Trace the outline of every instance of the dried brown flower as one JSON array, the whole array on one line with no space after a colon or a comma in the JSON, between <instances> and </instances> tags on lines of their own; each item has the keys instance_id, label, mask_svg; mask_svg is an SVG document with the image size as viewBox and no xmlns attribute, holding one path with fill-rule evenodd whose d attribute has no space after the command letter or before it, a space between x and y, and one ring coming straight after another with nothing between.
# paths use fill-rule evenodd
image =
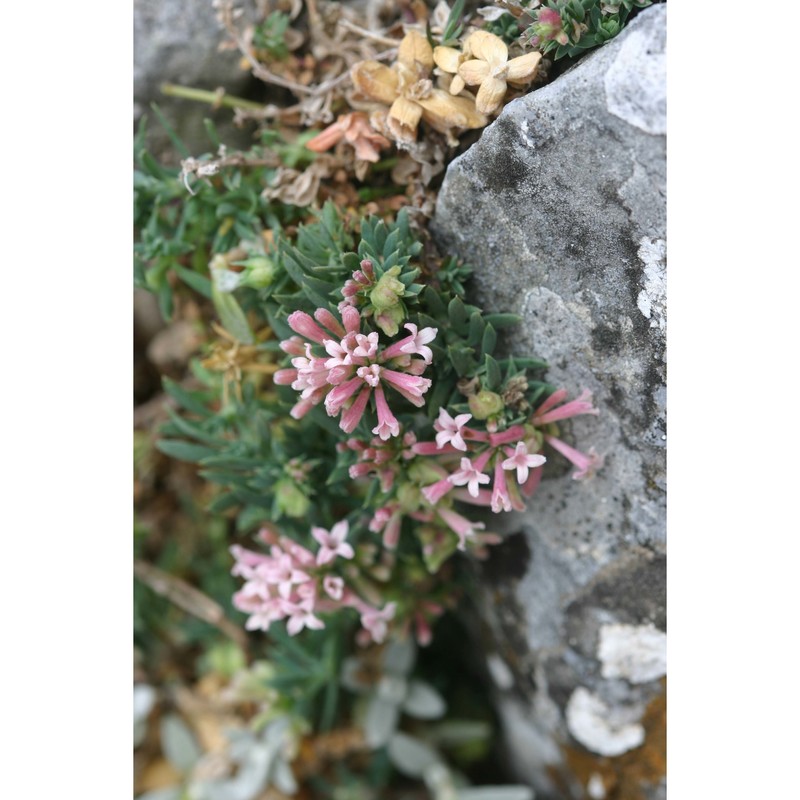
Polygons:
<instances>
[{"instance_id":1,"label":"dried brown flower","mask_svg":"<svg viewBox=\"0 0 800 800\"><path fill-rule=\"evenodd\" d=\"M391 142L371 128L367 114L360 111L348 114L342 115L332 124L306 143L306 147L315 152L324 152L343 140L354 147L356 158L374 163L380 161L380 150L391 146Z\"/></svg>"},{"instance_id":2,"label":"dried brown flower","mask_svg":"<svg viewBox=\"0 0 800 800\"><path fill-rule=\"evenodd\" d=\"M433 50L425 37L417 31L411 29L399 44L397 61L391 68L374 61L359 62L351 68L351 76L358 91L369 99L390 107L387 118L387 126L394 139L401 144L410 144L416 140L418 124L422 119L434 129L447 135L449 140L453 140L453 130L479 128L487 124L488 118L477 110L469 98L453 96L447 92L434 86L430 76L434 65Z\"/></svg>"},{"instance_id":3,"label":"dried brown flower","mask_svg":"<svg viewBox=\"0 0 800 800\"><path fill-rule=\"evenodd\" d=\"M479 30L471 34L464 43L464 50L468 49L473 58L458 65L458 74L468 86L480 85L475 101L476 108L480 113L491 114L499 108L507 90L507 83L523 84L533 79L541 59L541 53L532 52L508 61L508 48L501 38L486 31Z\"/></svg>"}]
</instances>

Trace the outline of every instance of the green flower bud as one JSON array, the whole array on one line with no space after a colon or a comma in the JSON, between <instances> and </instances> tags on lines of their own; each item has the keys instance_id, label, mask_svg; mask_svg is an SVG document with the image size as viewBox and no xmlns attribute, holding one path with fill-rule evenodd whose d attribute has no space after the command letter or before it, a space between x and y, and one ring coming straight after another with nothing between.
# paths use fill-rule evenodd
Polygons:
<instances>
[{"instance_id":1,"label":"green flower bud","mask_svg":"<svg viewBox=\"0 0 800 800\"><path fill-rule=\"evenodd\" d=\"M416 485L423 486L439 481L443 477L427 460L417 459L410 466L408 470L409 477Z\"/></svg>"},{"instance_id":2,"label":"green flower bud","mask_svg":"<svg viewBox=\"0 0 800 800\"><path fill-rule=\"evenodd\" d=\"M372 304L378 312L392 308L398 305L405 291L405 285L395 277L399 272L399 268L396 267L391 269L384 275L380 279L370 293L370 300Z\"/></svg>"},{"instance_id":3,"label":"green flower bud","mask_svg":"<svg viewBox=\"0 0 800 800\"><path fill-rule=\"evenodd\" d=\"M421 502L421 493L418 487L411 483L402 483L397 490L397 498L404 513L413 513L419 509ZM434 480L438 480L438 473ZM413 465L411 471L415 470Z\"/></svg>"},{"instance_id":4,"label":"green flower bud","mask_svg":"<svg viewBox=\"0 0 800 800\"><path fill-rule=\"evenodd\" d=\"M486 390L482 390L476 394L469 396L468 401L470 410L474 417L479 420L484 420L492 416L500 413L504 408L504 404L502 398L496 393Z\"/></svg>"},{"instance_id":5,"label":"green flower bud","mask_svg":"<svg viewBox=\"0 0 800 800\"><path fill-rule=\"evenodd\" d=\"M310 506L310 501L306 495L291 479L283 478L276 483L274 488L275 492L274 506L276 512L294 518L300 518L305 516Z\"/></svg>"},{"instance_id":6,"label":"green flower bud","mask_svg":"<svg viewBox=\"0 0 800 800\"><path fill-rule=\"evenodd\" d=\"M244 264L246 267L246 276L242 283L247 286L257 289L268 287L273 282L275 271L274 264L267 258L263 256L259 256L247 260Z\"/></svg>"},{"instance_id":7,"label":"green flower bud","mask_svg":"<svg viewBox=\"0 0 800 800\"><path fill-rule=\"evenodd\" d=\"M376 309L375 318L375 323L387 336L392 337L398 334L400 324L404 321L406 315L404 306L400 304L391 308L383 310Z\"/></svg>"}]
</instances>

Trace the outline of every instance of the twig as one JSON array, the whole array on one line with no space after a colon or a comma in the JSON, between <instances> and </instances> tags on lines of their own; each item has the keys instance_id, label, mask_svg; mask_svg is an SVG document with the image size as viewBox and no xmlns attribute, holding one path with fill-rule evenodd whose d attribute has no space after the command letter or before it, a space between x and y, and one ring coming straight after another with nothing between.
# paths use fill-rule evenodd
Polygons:
<instances>
[{"instance_id":1,"label":"twig","mask_svg":"<svg viewBox=\"0 0 800 800\"><path fill-rule=\"evenodd\" d=\"M160 88L163 94L201 102L205 102L215 107L223 106L235 109L240 108L252 110L259 110L263 107L260 103L226 94L224 88L220 88L214 91L205 90L168 83L163 83Z\"/></svg>"},{"instance_id":2,"label":"twig","mask_svg":"<svg viewBox=\"0 0 800 800\"><path fill-rule=\"evenodd\" d=\"M215 627L241 647L247 653L247 638L243 630L232 623L226 616L221 606L202 592L180 579L173 576L146 562L138 560L134 562L134 575L154 591L167 599L183 610Z\"/></svg>"},{"instance_id":3,"label":"twig","mask_svg":"<svg viewBox=\"0 0 800 800\"><path fill-rule=\"evenodd\" d=\"M346 18L338 19L338 25L365 38L393 47L397 47L401 40L384 36L357 25Z\"/></svg>"}]
</instances>

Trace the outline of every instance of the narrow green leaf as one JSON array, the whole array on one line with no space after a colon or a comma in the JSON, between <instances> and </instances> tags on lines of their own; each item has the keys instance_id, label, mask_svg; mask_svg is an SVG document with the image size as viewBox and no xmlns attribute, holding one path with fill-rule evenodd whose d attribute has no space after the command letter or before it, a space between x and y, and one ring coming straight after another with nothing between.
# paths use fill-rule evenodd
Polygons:
<instances>
[{"instance_id":1,"label":"narrow green leaf","mask_svg":"<svg viewBox=\"0 0 800 800\"><path fill-rule=\"evenodd\" d=\"M187 285L206 298L211 299L212 293L211 286L211 282L209 278L201 274L176 263L174 269L176 273Z\"/></svg>"},{"instance_id":2,"label":"narrow green leaf","mask_svg":"<svg viewBox=\"0 0 800 800\"><path fill-rule=\"evenodd\" d=\"M249 345L254 344L255 340L244 312L232 293L219 291L212 281L212 289L211 296L216 311L225 330L241 343Z\"/></svg>"},{"instance_id":3,"label":"narrow green leaf","mask_svg":"<svg viewBox=\"0 0 800 800\"><path fill-rule=\"evenodd\" d=\"M169 456L177 459L196 463L207 457L216 453L214 449L200 445L187 442L180 440L173 440L163 439L156 442L156 446L160 451Z\"/></svg>"},{"instance_id":4,"label":"narrow green leaf","mask_svg":"<svg viewBox=\"0 0 800 800\"><path fill-rule=\"evenodd\" d=\"M487 354L484 356L487 375L488 390L495 391L500 387L502 380L502 372L499 364L491 355Z\"/></svg>"}]
</instances>

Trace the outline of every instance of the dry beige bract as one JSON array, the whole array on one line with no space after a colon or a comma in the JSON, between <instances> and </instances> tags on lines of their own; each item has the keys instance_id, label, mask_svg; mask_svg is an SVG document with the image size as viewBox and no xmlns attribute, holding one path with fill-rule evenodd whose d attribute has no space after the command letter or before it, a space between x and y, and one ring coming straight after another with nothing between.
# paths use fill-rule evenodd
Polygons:
<instances>
[{"instance_id":1,"label":"dry beige bract","mask_svg":"<svg viewBox=\"0 0 800 800\"><path fill-rule=\"evenodd\" d=\"M508 84L523 84L533 79L541 59L541 54L535 51L508 61L508 46L497 36L485 31L476 31L466 39L463 50L468 51L475 57L465 61L458 66L458 74L467 85L480 87L475 99L476 108L480 113L491 114L501 106Z\"/></svg>"},{"instance_id":2,"label":"dry beige bract","mask_svg":"<svg viewBox=\"0 0 800 800\"><path fill-rule=\"evenodd\" d=\"M422 119L435 130L447 135L449 140L454 140L453 130L479 128L488 124L488 118L477 110L471 99L455 96L434 86L431 75L434 64L433 50L425 37L418 31L409 31L399 45L397 61L391 68L374 61L359 62L352 67L351 76L358 91L368 99L390 106L387 118L387 128L398 144L409 144L416 141L418 124Z\"/></svg>"}]
</instances>

